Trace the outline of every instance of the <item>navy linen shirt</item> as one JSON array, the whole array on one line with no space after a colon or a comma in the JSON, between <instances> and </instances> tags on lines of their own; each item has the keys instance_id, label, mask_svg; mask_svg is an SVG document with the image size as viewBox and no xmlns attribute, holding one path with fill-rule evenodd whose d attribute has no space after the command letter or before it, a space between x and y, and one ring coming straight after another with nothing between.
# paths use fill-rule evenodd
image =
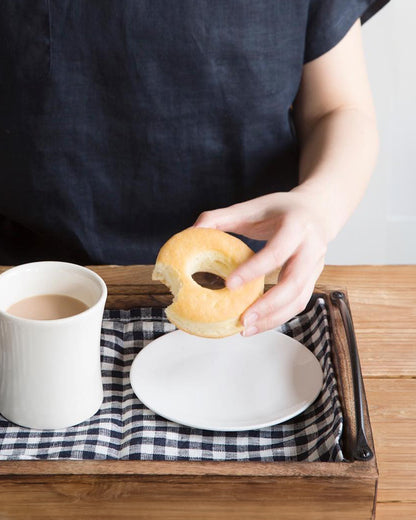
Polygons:
<instances>
[{"instance_id":1,"label":"navy linen shirt","mask_svg":"<svg viewBox=\"0 0 416 520\"><path fill-rule=\"evenodd\" d=\"M0 0L0 264L14 264L46 258L84 263L154 263L158 249L169 236L193 223L201 211L222 207L275 191L288 191L297 184L298 152L290 118L290 108L298 90L303 64L320 56L337 44L359 17L364 22L388 1L342 0Z\"/></svg>"}]
</instances>

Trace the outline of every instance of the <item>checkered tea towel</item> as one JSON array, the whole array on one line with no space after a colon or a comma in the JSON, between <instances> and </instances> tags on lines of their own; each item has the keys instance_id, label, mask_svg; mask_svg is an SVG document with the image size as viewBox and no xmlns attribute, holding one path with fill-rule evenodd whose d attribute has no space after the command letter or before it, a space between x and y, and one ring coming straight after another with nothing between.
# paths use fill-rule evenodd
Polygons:
<instances>
[{"instance_id":1,"label":"checkered tea towel","mask_svg":"<svg viewBox=\"0 0 416 520\"><path fill-rule=\"evenodd\" d=\"M340 443L343 421L331 359L331 341L329 331L328 311L323 298L317 298L306 311L280 328L282 332L297 339L313 352L321 364L324 375L323 389L317 399L306 411L285 423L252 431L234 432L214 432L187 427L169 421L155 414L144 406L134 394L129 381L130 367L137 353L151 341L174 328L166 319L163 310L158 308L144 308L116 311L105 311L102 328L102 370L104 386L104 399L101 409L89 420L77 426L62 430L46 431L33 430L16 426L0 416L0 459L106 459L250 461L343 461L343 456Z\"/></svg>"}]
</instances>

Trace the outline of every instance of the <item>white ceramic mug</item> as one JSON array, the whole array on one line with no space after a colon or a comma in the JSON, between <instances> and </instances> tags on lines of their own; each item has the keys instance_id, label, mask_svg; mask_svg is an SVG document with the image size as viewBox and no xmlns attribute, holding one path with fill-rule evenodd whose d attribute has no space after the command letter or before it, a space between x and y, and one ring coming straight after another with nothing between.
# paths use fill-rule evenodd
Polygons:
<instances>
[{"instance_id":1,"label":"white ceramic mug","mask_svg":"<svg viewBox=\"0 0 416 520\"><path fill-rule=\"evenodd\" d=\"M61 429L80 423L94 415L100 408L103 398L100 357L100 335L107 290L105 283L96 273L82 266L64 262L45 261L26 264L9 269L0 275L0 413L10 421L22 426L40 429ZM70 296L79 299L87 305L88 309L78 314L65 318L53 320L34 320L13 316L6 311L11 305L23 299L42 294L57 294Z\"/></svg>"}]
</instances>

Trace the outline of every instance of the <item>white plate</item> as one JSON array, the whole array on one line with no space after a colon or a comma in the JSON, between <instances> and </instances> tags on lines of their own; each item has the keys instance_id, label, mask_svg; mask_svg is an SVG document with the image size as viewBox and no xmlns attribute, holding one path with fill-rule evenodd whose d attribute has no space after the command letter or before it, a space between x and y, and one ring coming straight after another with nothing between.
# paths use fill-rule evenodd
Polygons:
<instances>
[{"instance_id":1,"label":"white plate","mask_svg":"<svg viewBox=\"0 0 416 520\"><path fill-rule=\"evenodd\" d=\"M130 381L136 396L151 410L167 419L187 426L216 431L238 431L261 428L285 421L304 411L317 397L322 387L323 375L319 362L309 350L297 341L276 331L270 331L247 338L237 335L221 339L210 339L193 336L181 331L173 331L149 343L137 356L131 366Z\"/></svg>"}]
</instances>

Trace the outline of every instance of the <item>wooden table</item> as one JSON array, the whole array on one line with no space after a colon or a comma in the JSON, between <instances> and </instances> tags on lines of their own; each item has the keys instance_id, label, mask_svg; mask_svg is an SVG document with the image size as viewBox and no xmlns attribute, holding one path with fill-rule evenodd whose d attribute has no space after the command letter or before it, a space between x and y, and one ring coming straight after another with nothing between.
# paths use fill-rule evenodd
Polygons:
<instances>
[{"instance_id":1,"label":"wooden table","mask_svg":"<svg viewBox=\"0 0 416 520\"><path fill-rule=\"evenodd\" d=\"M406 266L327 266L319 281L332 286L347 286L359 349L379 468L379 482L376 513L376 520L416 520L416 265Z\"/></svg>"},{"instance_id":2,"label":"wooden table","mask_svg":"<svg viewBox=\"0 0 416 520\"><path fill-rule=\"evenodd\" d=\"M416 266L327 266L318 283L334 287L347 288L358 342L376 449L380 476L378 492L376 520L399 519L405 520L416 519L416 283ZM151 266L134 266L123 268L123 272L111 266L93 267L113 289L119 287L125 301L125 309L134 301L134 295L129 296L129 288L123 286L127 269L129 277L136 277L140 284L150 283ZM54 491L54 497L66 491L58 486ZM280 518L277 511L267 518ZM90 490L92 499L96 491L93 485ZM117 492L117 485L115 481L111 493ZM18 518L8 515L0 518ZM3 489L3 493L7 494L7 489Z\"/></svg>"}]
</instances>

